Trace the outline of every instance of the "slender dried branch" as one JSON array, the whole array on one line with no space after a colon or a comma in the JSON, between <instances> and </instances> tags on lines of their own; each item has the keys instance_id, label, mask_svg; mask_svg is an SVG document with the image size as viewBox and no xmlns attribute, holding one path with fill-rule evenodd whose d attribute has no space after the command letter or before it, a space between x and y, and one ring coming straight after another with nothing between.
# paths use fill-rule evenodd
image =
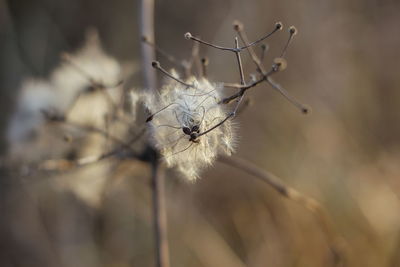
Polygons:
<instances>
[{"instance_id":1,"label":"slender dried branch","mask_svg":"<svg viewBox=\"0 0 400 267\"><path fill-rule=\"evenodd\" d=\"M240 77L240 81L241 85L245 86L245 81L243 68L240 54L240 50L236 50L235 53L238 65ZM239 48L239 44L237 36L235 39L235 48L237 49Z\"/></svg>"},{"instance_id":2,"label":"slender dried branch","mask_svg":"<svg viewBox=\"0 0 400 267\"><path fill-rule=\"evenodd\" d=\"M219 160L223 163L241 170L255 177L260 179L281 195L303 206L314 214L326 237L327 242L330 248L335 266L343 266L346 260L345 242L343 238L337 233L329 216L319 202L314 199L303 194L283 183L280 178L271 173L260 168L250 162L246 161L246 160L233 157L221 156Z\"/></svg>"},{"instance_id":3,"label":"slender dried branch","mask_svg":"<svg viewBox=\"0 0 400 267\"><path fill-rule=\"evenodd\" d=\"M153 206L154 216L154 224L156 240L157 252L157 267L169 267L169 251L168 240L167 231L168 233L167 224L166 204L165 197L165 172L159 164L158 159L154 159L151 164L152 174Z\"/></svg>"},{"instance_id":4,"label":"slender dried branch","mask_svg":"<svg viewBox=\"0 0 400 267\"><path fill-rule=\"evenodd\" d=\"M177 66L182 66L182 63L180 62L173 56L162 49L153 42L149 40L146 36L142 36L142 42L146 43L147 44L153 48L153 49L164 57L169 61L174 64L179 65Z\"/></svg>"},{"instance_id":5,"label":"slender dried branch","mask_svg":"<svg viewBox=\"0 0 400 267\"><path fill-rule=\"evenodd\" d=\"M293 39L293 38L297 33L297 29L293 26L292 25L289 29L289 37L286 44L285 45L282 52L280 57L283 58L285 55L289 46L289 45Z\"/></svg>"},{"instance_id":6,"label":"slender dried branch","mask_svg":"<svg viewBox=\"0 0 400 267\"><path fill-rule=\"evenodd\" d=\"M154 218L155 241L157 254L156 257L157 267L169 267L169 251L167 235L167 225L165 201L165 188L163 171L159 167L158 158L158 153L153 149L154 155L151 161L152 177L153 214ZM150 42L154 43L154 0L141 0L141 8L139 9L140 15L140 28L141 36L145 36ZM147 88L155 93L157 88L156 74L150 63L155 60L155 54L154 47L142 43L142 67L144 71L144 81Z\"/></svg>"},{"instance_id":7,"label":"slender dried branch","mask_svg":"<svg viewBox=\"0 0 400 267\"><path fill-rule=\"evenodd\" d=\"M104 160L112 157L116 157L119 159L136 158L140 158L140 155L133 150L130 146L137 141L145 134L146 128L143 128L138 134L134 136L127 142L117 141L121 144L117 147L113 149L108 152L98 155L89 156L81 158L75 160L59 159L51 159L45 161L39 165L39 169L49 171L55 170L60 171L67 170L73 168L81 167L97 163ZM95 132L100 133L106 137L110 137L104 132L100 131Z\"/></svg>"},{"instance_id":8,"label":"slender dried branch","mask_svg":"<svg viewBox=\"0 0 400 267\"><path fill-rule=\"evenodd\" d=\"M262 63L269 48L268 45L264 44L263 44L260 46L261 50L260 56L259 58L261 63Z\"/></svg>"},{"instance_id":9,"label":"slender dried branch","mask_svg":"<svg viewBox=\"0 0 400 267\"><path fill-rule=\"evenodd\" d=\"M256 45L266 39L272 35L276 32L282 29L283 26L281 22L277 22L274 29L269 33L256 40L241 47L237 46L233 47L235 48L221 46L210 43L192 35L189 31L184 35L186 39L191 40L220 50L234 52L234 53L239 52L248 48ZM239 22L235 22L235 27L240 27L240 26Z\"/></svg>"},{"instance_id":10,"label":"slender dried branch","mask_svg":"<svg viewBox=\"0 0 400 267\"><path fill-rule=\"evenodd\" d=\"M155 43L154 24L154 0L141 0L140 3L139 15L140 21L139 20L140 28L140 36L145 36L149 42ZM155 71L151 68L150 64L155 58L155 52L153 47L149 46L142 42L141 48L142 54L142 66L143 72L144 84L148 89L153 91L157 90L157 83Z\"/></svg>"},{"instance_id":11,"label":"slender dried branch","mask_svg":"<svg viewBox=\"0 0 400 267\"><path fill-rule=\"evenodd\" d=\"M247 50L249 53L252 60L255 64L257 66L257 70L264 76L268 75L267 74L264 67L255 52L252 46L250 46L250 43L246 33L245 33L243 24L241 22L237 21L235 21L233 27L234 25L235 32L236 30L243 43L247 46ZM278 23L275 25L280 25L281 28L282 26L282 24L278 24Z\"/></svg>"},{"instance_id":12,"label":"slender dried branch","mask_svg":"<svg viewBox=\"0 0 400 267\"><path fill-rule=\"evenodd\" d=\"M301 103L287 92L283 87L275 83L269 76L275 72L284 70L286 67L286 62L283 58L291 41L293 37L297 32L296 28L292 25L289 29L289 33L290 35L281 55L281 57L276 59L272 67L274 71L266 72L265 68L262 63L260 59L256 54L253 48L249 43L247 35L241 22L236 21L234 24L234 28L238 33L242 41L248 49L247 49L253 61L257 67L257 69L262 75L261 79L269 84L282 95L290 102L296 106L302 113L306 114L309 112L309 108L305 105ZM282 23L277 23L275 28L282 28Z\"/></svg>"},{"instance_id":13,"label":"slender dried branch","mask_svg":"<svg viewBox=\"0 0 400 267\"><path fill-rule=\"evenodd\" d=\"M209 64L209 61L207 57L203 57L202 59L201 57L201 69L202 77L207 78L208 74L207 72L207 68Z\"/></svg>"},{"instance_id":14,"label":"slender dried branch","mask_svg":"<svg viewBox=\"0 0 400 267\"><path fill-rule=\"evenodd\" d=\"M190 84L189 84L178 78L174 76L162 67L158 61L153 61L151 65L152 65L153 68L158 70L165 75L170 78L188 87L197 88L194 85Z\"/></svg>"}]
</instances>

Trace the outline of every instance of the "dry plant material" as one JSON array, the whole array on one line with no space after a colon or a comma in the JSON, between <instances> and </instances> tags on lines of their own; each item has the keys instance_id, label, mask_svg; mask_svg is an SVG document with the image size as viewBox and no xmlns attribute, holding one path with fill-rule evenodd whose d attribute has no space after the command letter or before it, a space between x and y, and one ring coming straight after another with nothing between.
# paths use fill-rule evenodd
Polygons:
<instances>
[{"instance_id":1,"label":"dry plant material","mask_svg":"<svg viewBox=\"0 0 400 267\"><path fill-rule=\"evenodd\" d=\"M221 91L220 87L211 83L207 80L203 78L199 80L193 77L184 83L193 85L188 87L179 82L172 80L168 81L161 89L159 97L150 96L147 98L146 105L152 114L147 120L151 126L151 133L156 147L163 156L168 167L176 167L186 177L190 180L195 179L199 177L199 170L212 164L219 153L232 154L234 147L234 136L230 120L206 134L201 134L211 128L218 122L226 117L226 112L223 106L219 104ZM175 78L178 74L173 74Z\"/></svg>"},{"instance_id":2,"label":"dry plant material","mask_svg":"<svg viewBox=\"0 0 400 267\"><path fill-rule=\"evenodd\" d=\"M232 52L236 58L240 80L240 84L231 83L229 84L213 83L206 78L207 71L206 67L210 63L207 58L198 59L198 49L193 52L191 62L199 61L199 72L201 77L191 76L187 79L181 79L179 74L174 70L166 71L157 60L152 62L153 67L169 78L161 88L158 96L148 95L145 99L145 103L151 114L146 120L151 126L151 132L154 144L163 157L168 167L176 167L183 176L190 180L198 178L202 169L213 164L219 153L229 155L234 151L235 134L232 130L232 120L237 114L247 91L263 82L267 82L304 113L308 113L308 108L289 95L286 90L272 80L271 76L277 72L283 71L286 67L287 63L284 57L293 37L297 32L293 26L289 28L289 37L279 57L274 60L270 70L266 72L261 60L254 53L253 48L284 27L279 21L270 32L253 42L249 43L240 23L234 22L234 28L239 34L245 45L240 46L238 37L234 39L234 47L225 47L207 42L188 33L184 35L186 39L223 51ZM257 64L257 73L253 74L250 81L246 81L242 64L241 51L249 50L252 60ZM158 50L160 54L173 63L180 64L176 59L160 49L146 37L142 37L143 42ZM223 87L232 87L237 89L236 93L223 97ZM266 44L261 49L263 58L266 51ZM234 105L229 107L228 103Z\"/></svg>"},{"instance_id":3,"label":"dry plant material","mask_svg":"<svg viewBox=\"0 0 400 267\"><path fill-rule=\"evenodd\" d=\"M309 108L290 95L284 88L273 80L273 75L286 69L287 65L286 56L288 48L297 32L296 28L292 26L288 29L289 36L279 56L274 59L268 69L262 64L269 47L263 41L283 29L283 24L278 21L270 32L250 43L241 22L234 22L234 29L238 35L234 40L234 47L229 47L212 44L188 33L184 34L185 38L194 42L191 59L187 61L179 61L156 46L153 41L154 37L142 37L143 44L157 51L168 60L177 65L183 72L181 76L176 70L166 71L157 60L150 65L167 77L158 92L154 87L156 83L151 68L145 68L146 83L149 90L145 94L132 90L129 108L123 107L123 94L118 98L113 97L109 90L122 85L120 80L103 81L100 69L94 73L90 72L87 59L81 56L64 54L63 59L65 64L54 72L51 83L36 82L31 85L37 92L46 91L46 105L34 108L49 124L73 127L89 134L98 134L111 143L110 148L97 155L71 159L52 159L41 162L38 169L64 171L68 169L95 163L109 158L141 160L149 162L152 166L156 225L158 253L158 266L168 266L168 247L166 233L163 174L158 161L160 156L168 167L174 167L187 179L192 181L200 177L202 170L212 165L221 154L223 161L262 179L284 196L302 204L317 215L324 231L326 232L336 262L343 262L343 257L336 245L337 238L332 230L330 221L317 202L284 185L276 178L243 161L228 157L234 152L236 138L232 120L249 102L246 95L249 89L255 88L258 84L266 83L283 96L304 114L309 113ZM199 45L204 45L226 52L232 53L236 59L240 83L219 83L210 81L207 77L207 66L211 63L208 58L199 56ZM70 121L74 116L77 103L85 94L100 93L104 99L107 107L103 113L108 120L90 124L80 118L76 121ZM65 89L66 84L75 88L73 92L68 94L68 105L64 105L62 109L55 109L47 101L53 101L53 95L47 94L51 87L57 85ZM246 50L255 65L255 71L249 75L250 79L246 79L242 63L242 55ZM146 121L148 127L143 123L137 121L135 112L137 105L143 102L151 114ZM132 145L140 140L145 136L141 152L134 149ZM63 133L64 140L70 143L74 143L74 136L69 133ZM119 125L124 125L116 134L110 132L109 127ZM152 51L143 47L147 59L152 58ZM230 94L224 95L225 88L230 88ZM258 45L260 49L259 54L254 50ZM195 69L198 76L192 74Z\"/></svg>"}]
</instances>

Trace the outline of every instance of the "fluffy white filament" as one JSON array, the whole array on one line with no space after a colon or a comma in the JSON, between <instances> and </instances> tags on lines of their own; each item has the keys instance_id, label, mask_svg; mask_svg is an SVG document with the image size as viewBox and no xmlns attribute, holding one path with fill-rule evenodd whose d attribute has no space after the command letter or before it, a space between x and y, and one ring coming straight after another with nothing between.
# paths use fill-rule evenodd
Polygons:
<instances>
[{"instance_id":1,"label":"fluffy white filament","mask_svg":"<svg viewBox=\"0 0 400 267\"><path fill-rule=\"evenodd\" d=\"M218 154L222 152L229 155L232 153L234 140L232 130L232 124L230 119L218 127L194 140L190 140L190 135L184 132L204 132L220 122L227 116L227 112L223 109L222 105L218 104L221 99L221 88L211 83L205 79L197 79L193 77L185 82L194 86L189 87L170 79L162 88L158 97L148 97L146 103L147 107L154 115L150 123L151 125L154 142L156 146L164 157L165 161L169 167L176 167L178 171L191 181L198 178L200 170L212 164L215 160ZM176 73L172 74L177 77Z\"/></svg>"}]
</instances>

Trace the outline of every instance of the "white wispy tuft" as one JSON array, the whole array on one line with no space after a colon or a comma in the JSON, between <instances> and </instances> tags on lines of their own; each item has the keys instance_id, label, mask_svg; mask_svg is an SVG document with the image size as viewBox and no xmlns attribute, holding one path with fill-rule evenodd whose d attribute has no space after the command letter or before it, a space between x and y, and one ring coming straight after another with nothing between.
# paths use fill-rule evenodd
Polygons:
<instances>
[{"instance_id":1,"label":"white wispy tuft","mask_svg":"<svg viewBox=\"0 0 400 267\"><path fill-rule=\"evenodd\" d=\"M192 77L185 82L194 86L189 87L170 79L162 88L158 97L150 96L147 97L145 103L147 107L153 115L150 122L152 134L155 146L160 151L168 167L176 167L179 172L189 180L193 180L199 177L199 172L206 167L212 164L220 152L229 155L234 151L234 136L232 130L232 122L228 120L213 130L196 138L191 138L190 133L198 134L206 131L223 120L228 114L218 102L221 100L221 87L213 84L204 78L198 79ZM174 77L178 77L177 73L173 72Z\"/></svg>"},{"instance_id":2,"label":"white wispy tuft","mask_svg":"<svg viewBox=\"0 0 400 267\"><path fill-rule=\"evenodd\" d=\"M119 105L122 95L123 89L120 81L128 74L134 70L134 66L123 64L105 52L96 31L92 30L88 32L84 45L74 53L64 54L62 63L53 70L47 80L32 78L25 78L20 89L15 112L11 117L7 131L7 139L9 146L8 156L13 162L40 163L46 160L64 158L72 152L83 158L90 157L103 154L105 146L110 144L108 139L98 134L93 134L72 125L85 125L102 129L110 135L119 136L126 132L129 125L117 122L113 123L112 116L115 110L113 104ZM104 163L77 170L69 174L62 174L57 181L62 187L68 187L89 204L96 205L100 204L102 188L106 185L108 165ZM67 124L50 123L45 118L44 113L66 116ZM127 114L126 118L133 122L136 114ZM64 142L64 137L72 137L70 142Z\"/></svg>"}]
</instances>

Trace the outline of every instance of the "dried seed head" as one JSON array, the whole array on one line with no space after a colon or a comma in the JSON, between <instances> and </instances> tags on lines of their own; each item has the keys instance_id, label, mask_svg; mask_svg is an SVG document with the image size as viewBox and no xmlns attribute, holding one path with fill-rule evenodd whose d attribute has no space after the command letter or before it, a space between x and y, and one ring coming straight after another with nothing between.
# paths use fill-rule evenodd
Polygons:
<instances>
[{"instance_id":1,"label":"dried seed head","mask_svg":"<svg viewBox=\"0 0 400 267\"><path fill-rule=\"evenodd\" d=\"M282 22L276 22L275 25L276 30L280 30L284 27L283 26Z\"/></svg>"},{"instance_id":2,"label":"dried seed head","mask_svg":"<svg viewBox=\"0 0 400 267\"><path fill-rule=\"evenodd\" d=\"M151 131L154 143L159 150L168 166L177 168L180 173L188 179L191 180L198 178L200 171L213 163L219 153L229 154L233 152L234 144L231 121L227 121L219 127L205 134L198 137L199 133L204 132L223 120L227 114L221 105L217 103L221 100L220 87L215 86L205 79L197 79L193 77L184 82L194 85L192 87L188 87L174 80L169 80L162 88L159 97L148 96L145 102L146 106L153 114L147 120L151 126ZM177 73L172 73L173 77L178 77Z\"/></svg>"}]
</instances>

